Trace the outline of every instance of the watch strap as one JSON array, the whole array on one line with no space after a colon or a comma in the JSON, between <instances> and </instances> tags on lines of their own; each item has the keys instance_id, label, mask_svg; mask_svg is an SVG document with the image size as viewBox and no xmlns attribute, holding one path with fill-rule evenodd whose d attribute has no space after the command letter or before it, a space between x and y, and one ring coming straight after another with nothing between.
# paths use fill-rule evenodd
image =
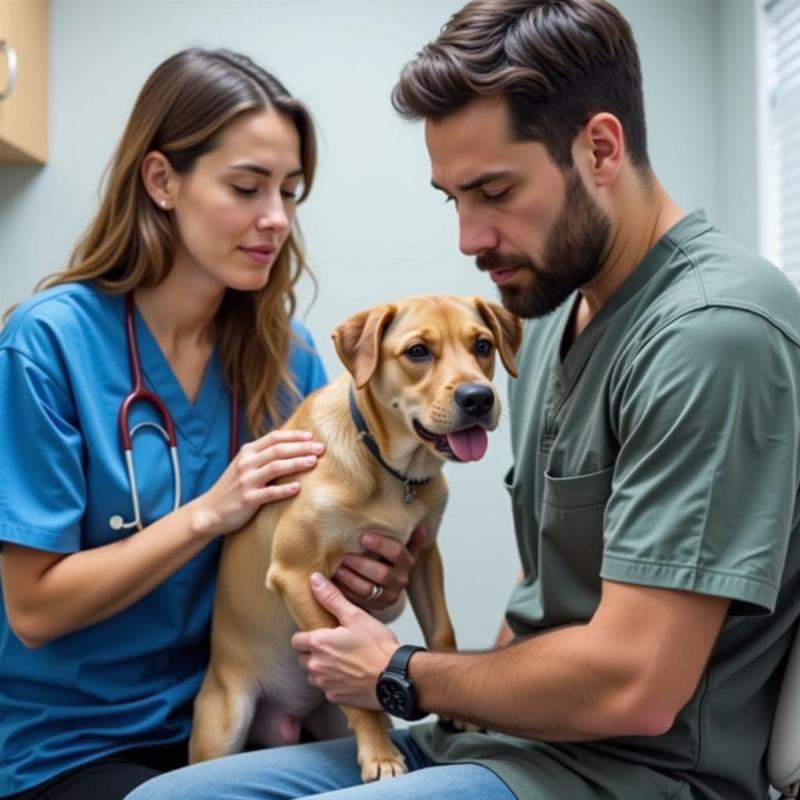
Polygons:
<instances>
[{"instance_id":1,"label":"watch strap","mask_svg":"<svg viewBox=\"0 0 800 800\"><path fill-rule=\"evenodd\" d=\"M408 679L407 673L408 663L412 655L417 652L427 650L424 647L411 645L401 645L393 654L385 670L387 672L398 675L404 678Z\"/></svg>"}]
</instances>

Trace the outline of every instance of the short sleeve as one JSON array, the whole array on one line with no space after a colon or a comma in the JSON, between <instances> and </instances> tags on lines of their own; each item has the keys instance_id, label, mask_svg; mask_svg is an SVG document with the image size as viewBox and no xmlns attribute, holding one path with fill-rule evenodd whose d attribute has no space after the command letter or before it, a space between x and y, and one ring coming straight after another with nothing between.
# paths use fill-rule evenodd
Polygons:
<instances>
[{"instance_id":1,"label":"short sleeve","mask_svg":"<svg viewBox=\"0 0 800 800\"><path fill-rule=\"evenodd\" d=\"M798 347L779 330L757 314L730 308L715 308L691 313L671 323L642 347L612 389L612 418L617 418L620 449L614 472L612 493L605 511L602 578L733 598L732 613L749 614L773 611L792 525L798 481Z\"/></svg>"},{"instance_id":2,"label":"short sleeve","mask_svg":"<svg viewBox=\"0 0 800 800\"><path fill-rule=\"evenodd\" d=\"M293 329L299 341L293 348L290 366L298 391L304 397L327 383L327 375L310 333L306 327L296 321L293 325Z\"/></svg>"},{"instance_id":3,"label":"short sleeve","mask_svg":"<svg viewBox=\"0 0 800 800\"><path fill-rule=\"evenodd\" d=\"M74 407L68 392L27 356L11 348L2 348L0 352L0 492L0 540L54 552L74 552L80 548L80 525L85 509L86 488L83 467L83 445Z\"/></svg>"}]
</instances>

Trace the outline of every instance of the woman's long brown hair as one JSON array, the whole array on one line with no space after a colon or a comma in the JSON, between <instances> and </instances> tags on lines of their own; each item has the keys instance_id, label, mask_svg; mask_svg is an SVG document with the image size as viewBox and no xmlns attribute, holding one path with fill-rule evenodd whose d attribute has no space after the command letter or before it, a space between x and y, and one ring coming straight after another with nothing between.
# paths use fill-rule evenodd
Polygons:
<instances>
[{"instance_id":1,"label":"woman's long brown hair","mask_svg":"<svg viewBox=\"0 0 800 800\"><path fill-rule=\"evenodd\" d=\"M213 149L222 130L244 111L272 109L291 120L299 133L303 182L299 203L309 194L316 165L316 142L312 120L308 112L277 79L244 56L225 50L188 49L173 56L158 66L142 88L118 147L107 170L99 211L71 254L67 269L43 280L37 290L75 281L91 281L109 293L128 293L137 287L152 288L163 282L173 263L178 236L171 216L159 210L144 188L140 175L141 162L149 151L160 151L180 175L189 174L198 158ZM307 266L296 225L274 262L266 287L255 292L227 290L217 316L218 339L224 374L229 387L245 400L247 426L252 435L261 435L269 426L279 424L286 415L288 394L297 393L287 365L291 336L290 321L296 306L294 287Z\"/></svg>"}]
</instances>

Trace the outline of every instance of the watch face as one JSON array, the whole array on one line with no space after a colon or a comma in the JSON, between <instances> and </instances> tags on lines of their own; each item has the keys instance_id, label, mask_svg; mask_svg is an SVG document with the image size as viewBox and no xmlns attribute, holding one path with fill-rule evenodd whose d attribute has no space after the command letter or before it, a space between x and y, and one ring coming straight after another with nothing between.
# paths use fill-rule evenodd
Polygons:
<instances>
[{"instance_id":1,"label":"watch face","mask_svg":"<svg viewBox=\"0 0 800 800\"><path fill-rule=\"evenodd\" d=\"M410 685L402 678L389 675L383 675L378 683L377 688L377 697L382 707L391 714L403 718L412 710L413 702Z\"/></svg>"}]
</instances>

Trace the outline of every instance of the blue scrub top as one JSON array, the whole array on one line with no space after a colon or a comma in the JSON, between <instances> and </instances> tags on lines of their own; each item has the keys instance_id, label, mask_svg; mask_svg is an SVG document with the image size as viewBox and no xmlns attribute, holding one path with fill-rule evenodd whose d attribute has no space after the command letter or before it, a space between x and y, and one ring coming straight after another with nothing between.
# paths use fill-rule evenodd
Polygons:
<instances>
[{"instance_id":1,"label":"blue scrub top","mask_svg":"<svg viewBox=\"0 0 800 800\"><path fill-rule=\"evenodd\" d=\"M106 294L89 283L73 283L41 292L16 309L0 336L0 540L63 554L108 544L131 533L110 528L109 517L133 518L128 480L118 434L117 417L121 400L132 390L124 326L124 296ZM10 629L4 607L0 606L0 797L30 788L59 773L121 749L185 740L190 731L192 703L206 669L216 570L221 540L216 540L152 592L113 617L29 651ZM190 403L150 331L136 312L136 332L145 384L162 398L176 423L184 503L208 490L223 472L228 462L231 401L216 352L211 359L195 404ZM145 526L173 508L173 477L166 445L157 432L145 427L134 439L134 459ZM305 327L292 324L301 344L292 348L290 366L297 387L304 396L326 382L323 366ZM146 404L137 403L130 423L157 418Z\"/></svg>"}]
</instances>

